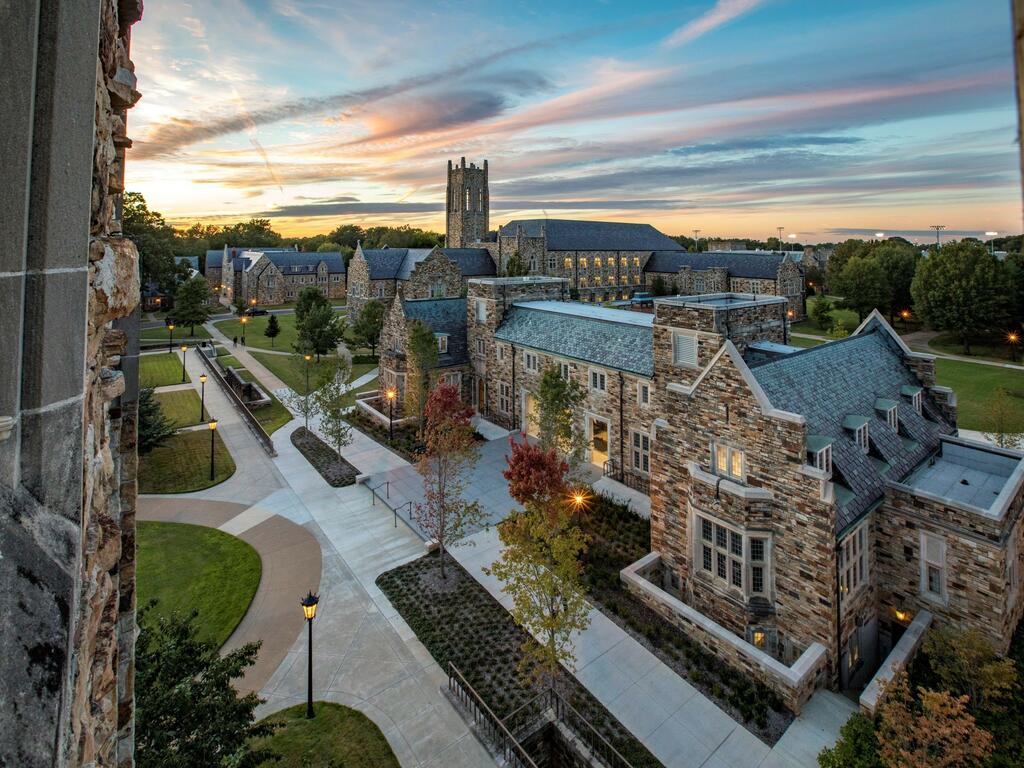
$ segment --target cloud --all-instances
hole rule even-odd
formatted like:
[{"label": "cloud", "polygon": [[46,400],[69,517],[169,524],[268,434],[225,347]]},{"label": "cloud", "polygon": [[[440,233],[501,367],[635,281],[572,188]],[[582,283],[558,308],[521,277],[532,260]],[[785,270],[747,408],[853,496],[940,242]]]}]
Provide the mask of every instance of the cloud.
[{"label": "cloud", "polygon": [[[929,238],[930,242],[934,242],[935,236],[935,231],[931,229],[924,230],[906,229],[883,230],[886,236],[899,236],[907,238]],[[839,227],[826,230],[827,234],[841,236],[865,236],[874,237],[881,229],[877,227],[873,228],[851,228]],[[978,230],[943,230],[941,234],[942,238],[953,237],[968,237],[985,238],[985,232]]]},{"label": "cloud", "polygon": [[714,7],[699,17],[678,28],[662,42],[663,46],[670,48],[678,47],[690,42],[719,27],[753,10],[758,6],[762,4],[764,0],[717,0]]},{"label": "cloud", "polygon": [[863,138],[847,136],[822,136],[806,135],[804,136],[772,136],[736,139],[728,141],[711,142],[680,147],[670,150],[672,154],[683,156],[750,151],[772,150],[816,146],[851,145],[863,142]]},{"label": "cloud", "polygon": [[[257,215],[271,218],[355,215],[435,213],[446,210],[443,202],[349,202],[350,198],[342,198],[316,203],[287,205],[261,212]],[[679,200],[667,199],[599,200],[491,200],[491,212],[503,212],[527,210],[633,210],[658,209],[675,210],[686,204]]]}]

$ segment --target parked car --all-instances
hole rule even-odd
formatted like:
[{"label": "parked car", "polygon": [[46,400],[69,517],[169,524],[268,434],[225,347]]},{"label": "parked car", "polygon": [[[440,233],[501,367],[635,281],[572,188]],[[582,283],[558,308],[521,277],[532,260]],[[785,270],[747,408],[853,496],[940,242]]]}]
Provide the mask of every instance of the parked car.
[{"label": "parked car", "polygon": [[261,316],[269,314],[268,310],[261,308],[251,307],[246,309],[244,314],[248,316]]}]

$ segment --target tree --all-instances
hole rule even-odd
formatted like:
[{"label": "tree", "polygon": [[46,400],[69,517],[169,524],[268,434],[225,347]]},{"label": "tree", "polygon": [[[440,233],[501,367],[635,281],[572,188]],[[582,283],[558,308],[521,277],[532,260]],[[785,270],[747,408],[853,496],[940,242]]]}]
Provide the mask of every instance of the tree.
[{"label": "tree", "polygon": [[[572,508],[566,498],[546,492],[525,503],[525,511],[509,518],[499,526],[499,536],[504,547],[500,559],[483,571],[501,580],[504,590],[513,600],[511,611],[514,617],[537,641],[528,640],[523,644],[524,657],[519,671],[553,686],[560,663],[573,665],[572,634],[585,629],[589,623],[589,608],[581,580],[582,568],[581,557],[586,547],[586,538],[581,529],[572,523]],[[549,450],[549,460],[558,461]],[[563,477],[558,486],[566,485]]]},{"label": "tree", "polygon": [[267,247],[278,246],[282,243],[281,235],[272,229],[270,220],[265,218],[253,218],[245,222],[241,222],[223,228],[222,234],[225,244],[232,246]]},{"label": "tree", "polygon": [[978,727],[966,706],[967,696],[956,697],[944,691],[936,691],[918,688],[919,701],[915,702],[911,693],[906,673],[902,672],[883,690],[884,700],[879,710],[880,720],[878,730],[879,752],[883,765],[893,768],[969,768],[982,766],[992,750],[992,738],[990,733]]},{"label": "tree", "polygon": [[510,496],[524,506],[536,503],[546,503],[556,499],[565,499],[568,495],[568,487],[566,479],[568,464],[558,456],[554,449],[544,449],[538,445],[523,441],[516,441],[509,437],[510,453],[506,458],[507,466],[502,475],[508,483]]},{"label": "tree", "polygon": [[665,280],[663,276],[659,274],[656,274],[652,281],[650,292],[653,297],[668,295],[668,288]]},{"label": "tree", "polygon": [[316,248],[316,252],[323,253],[342,252],[342,246],[335,242],[327,241],[322,243]]},{"label": "tree", "polygon": [[298,416],[304,419],[305,426],[308,430],[309,420],[321,413],[320,402],[315,396],[316,391],[322,382],[319,375],[315,370],[313,381],[309,377],[309,367],[313,360],[306,360],[307,355],[312,359],[312,354],[307,352],[290,356],[289,362],[294,372],[307,385],[302,392],[294,391],[288,400],[288,407]]},{"label": "tree", "polygon": [[985,437],[1001,448],[1020,448],[1024,443],[1024,434],[1019,429],[1019,424],[1015,407],[1010,399],[1012,395],[1005,387],[998,387],[985,401],[983,405],[983,421]]},{"label": "tree", "polygon": [[813,264],[807,264],[804,268],[804,272],[805,288],[808,294],[812,295],[818,293],[824,294],[825,274],[821,269]]},{"label": "tree", "polygon": [[811,319],[820,329],[825,330],[832,328],[833,324],[833,314],[834,306],[831,300],[823,296],[821,296],[814,301],[810,311]]},{"label": "tree", "polygon": [[272,734],[273,726],[254,720],[254,711],[261,701],[254,692],[239,697],[233,685],[255,661],[259,643],[250,643],[222,655],[213,644],[197,638],[196,614],[150,617],[149,606],[140,611],[138,623],[140,630],[136,643],[136,683],[135,756],[138,765],[147,768],[183,768],[187,766],[211,766],[223,768],[255,768],[276,757],[270,750],[249,750],[249,740]]},{"label": "tree", "polygon": [[970,342],[972,338],[998,325],[1005,319],[1011,288],[1006,268],[981,245],[961,242],[950,244],[922,259],[917,268],[911,288],[916,311],[933,329],[953,332],[962,343],[965,354],[970,354]]},{"label": "tree", "polygon": [[311,310],[321,307],[330,307],[330,302],[316,286],[307,286],[300,290],[297,301],[295,310],[296,326],[301,325],[306,316]]},{"label": "tree", "polygon": [[209,285],[203,276],[197,276],[183,282],[179,285],[175,294],[174,307],[174,318],[182,326],[188,326],[190,330],[189,334],[194,336],[194,327],[205,323],[210,318],[211,310],[209,303],[210,293]]},{"label": "tree", "polygon": [[513,277],[518,276],[526,276],[529,272],[528,264],[522,259],[518,250],[515,250],[506,263],[505,272],[505,276]]},{"label": "tree", "polygon": [[423,433],[425,448],[418,461],[417,468],[423,479],[424,501],[416,504],[413,516],[419,526],[438,545],[441,577],[445,578],[445,555],[450,542],[458,541],[470,530],[482,523],[486,515],[485,511],[477,501],[467,501],[463,496],[468,480],[468,474],[478,459],[473,427],[470,422],[474,410],[462,402],[454,385],[442,384],[431,391],[424,408],[425,422]]},{"label": "tree", "polygon": [[335,349],[344,336],[345,330],[344,319],[337,314],[328,303],[312,308],[307,312],[302,320],[296,323],[298,340],[297,345],[298,351],[315,355],[318,362],[321,356]]},{"label": "tree", "polygon": [[567,462],[571,473],[583,462],[585,448],[585,436],[576,415],[577,408],[585,401],[587,393],[577,380],[562,377],[558,368],[550,366],[543,371],[539,380],[536,393],[538,408],[538,424],[541,447],[545,449],[554,448]]},{"label": "tree", "polygon": [[244,315],[248,307],[242,295],[238,293],[235,297],[232,304],[235,310],[235,314],[240,317]]},{"label": "tree", "polygon": [[853,256],[847,262],[843,269],[831,279],[830,284],[834,292],[843,296],[842,306],[855,310],[861,322],[874,309],[880,307],[888,309],[891,299],[891,290],[884,271],[878,262],[870,257]]},{"label": "tree", "polygon": [[840,737],[833,747],[822,750],[818,757],[819,768],[883,768],[878,753],[878,741],[873,720],[858,711],[840,728]]},{"label": "tree", "polygon": [[834,285],[832,280],[841,273],[849,259],[855,256],[865,256],[867,245],[864,241],[856,239],[849,239],[841,243],[837,244],[828,260],[827,269],[827,281],[830,287]]},{"label": "tree", "polygon": [[268,338],[270,338],[272,343],[272,348],[274,345],[274,339],[280,334],[281,330],[280,324],[276,315],[272,313],[269,317],[267,325],[264,331],[264,335]]},{"label": "tree", "polygon": [[896,240],[888,240],[877,244],[871,251],[872,258],[877,261],[885,276],[889,292],[889,299],[887,309],[890,324],[894,324],[896,315],[901,311],[908,309],[912,304],[911,287],[916,267],[918,252],[916,248]]},{"label": "tree", "polygon": [[370,348],[371,354],[375,356],[383,326],[385,311],[384,306],[380,301],[372,300],[366,303],[352,327],[353,335],[359,345]]},{"label": "tree", "polygon": [[932,670],[941,686],[955,696],[965,696],[968,709],[974,716],[984,711],[1000,711],[1003,703],[1010,695],[1017,681],[1016,669],[1013,660],[999,656],[984,635],[976,628],[961,630],[945,627],[931,629],[925,636],[924,649]]},{"label": "tree", "polygon": [[334,363],[328,366],[312,396],[315,401],[315,405],[321,416],[319,427],[328,444],[340,455],[342,448],[351,442],[351,428],[344,416],[348,403],[346,398],[349,388],[348,382],[351,374],[351,365],[349,359],[340,355]]},{"label": "tree", "polygon": [[155,448],[162,446],[176,431],[167,419],[159,403],[154,396],[154,390],[150,388],[140,389],[138,401],[138,428],[137,441],[139,454],[147,454]]},{"label": "tree", "polygon": [[431,328],[419,320],[415,320],[408,326],[408,336],[406,348],[407,372],[405,395],[405,406],[408,413],[419,417],[419,427],[421,434],[424,426],[424,410],[430,388],[430,371],[436,367],[438,359],[438,347],[437,340]]},{"label": "tree", "polygon": [[150,210],[143,196],[136,192],[126,192],[123,197],[122,216],[122,229],[125,235],[136,244],[140,255],[140,275],[142,286],[153,282],[163,291],[170,292],[175,288],[176,265],[174,259],[174,230],[165,221],[161,214]]},{"label": "tree", "polygon": [[836,322],[831,329],[827,331],[826,335],[831,339],[837,340],[850,336],[850,331],[845,326],[838,322]]}]

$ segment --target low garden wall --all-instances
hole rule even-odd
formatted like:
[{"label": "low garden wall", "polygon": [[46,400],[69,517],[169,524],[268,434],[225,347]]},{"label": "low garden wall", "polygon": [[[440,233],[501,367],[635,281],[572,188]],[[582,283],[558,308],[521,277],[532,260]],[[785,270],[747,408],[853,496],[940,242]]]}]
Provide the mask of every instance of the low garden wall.
[{"label": "low garden wall", "polygon": [[[355,404],[357,408],[385,426],[389,426],[391,422],[379,390],[357,394]],[[414,423],[418,420],[416,416],[395,417],[392,424],[396,427]]]},{"label": "low garden wall", "polygon": [[932,622],[932,614],[925,609],[918,613],[863,691],[859,699],[860,710],[866,715],[874,716],[881,702],[885,685],[907,668],[922,643],[926,632]]},{"label": "low garden wall", "polygon": [[746,672],[775,692],[796,715],[818,687],[824,676],[827,658],[826,649],[819,643],[812,643],[801,655],[792,666],[788,666],[734,634],[695,609],[669,594],[648,579],[648,575],[659,568],[661,560],[660,553],[653,552],[620,571],[620,577],[627,589],[642,602],[677,627],[721,661]]},{"label": "low garden wall", "polygon": [[194,347],[196,352],[219,385],[229,398],[250,430],[267,453],[272,457],[276,457],[277,453],[270,436],[259,422],[253,415],[248,406],[229,383],[216,361],[216,354],[213,347]]}]

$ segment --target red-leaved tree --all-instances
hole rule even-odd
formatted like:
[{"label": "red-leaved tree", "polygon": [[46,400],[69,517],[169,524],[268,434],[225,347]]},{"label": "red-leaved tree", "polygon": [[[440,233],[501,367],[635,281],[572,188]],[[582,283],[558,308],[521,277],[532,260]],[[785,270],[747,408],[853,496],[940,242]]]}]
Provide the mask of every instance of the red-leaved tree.
[{"label": "red-leaved tree", "polygon": [[484,512],[477,502],[464,500],[463,496],[469,473],[478,457],[470,419],[474,410],[461,401],[457,387],[442,383],[430,392],[424,408],[424,449],[417,466],[424,482],[424,502],[416,504],[412,517],[426,533],[438,543],[441,575],[445,577],[445,558],[448,547],[464,535],[472,527],[482,523]]},{"label": "red-leaved tree", "polygon": [[538,445],[533,445],[526,441],[516,441],[509,437],[511,453],[506,459],[508,467],[502,472],[509,485],[509,492],[512,498],[525,506],[532,503],[543,503],[558,498],[565,498],[568,494],[566,475],[569,466],[566,461],[559,457],[555,448],[545,450]]}]

